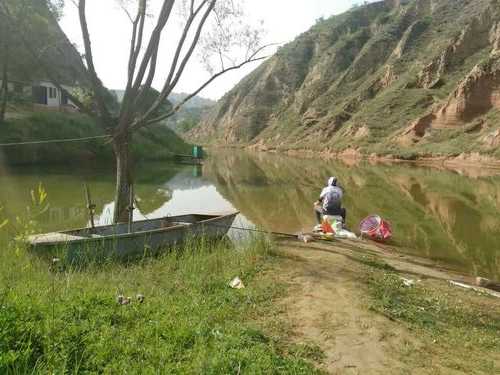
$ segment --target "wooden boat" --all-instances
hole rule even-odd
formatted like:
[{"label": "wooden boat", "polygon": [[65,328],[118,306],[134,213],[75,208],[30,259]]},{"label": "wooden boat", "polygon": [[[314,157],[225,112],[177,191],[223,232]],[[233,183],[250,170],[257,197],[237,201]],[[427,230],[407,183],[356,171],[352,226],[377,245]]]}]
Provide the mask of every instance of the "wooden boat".
[{"label": "wooden boat", "polygon": [[153,254],[162,249],[181,244],[189,239],[203,238],[208,239],[219,239],[226,235],[239,211],[225,214],[214,215],[192,214],[160,218],[133,222],[131,232],[127,223],[49,233],[30,236],[28,240],[30,248],[38,253],[46,253],[52,255],[59,255],[70,261],[76,261],[83,258],[88,259],[116,257],[125,258],[141,255],[145,253]]}]

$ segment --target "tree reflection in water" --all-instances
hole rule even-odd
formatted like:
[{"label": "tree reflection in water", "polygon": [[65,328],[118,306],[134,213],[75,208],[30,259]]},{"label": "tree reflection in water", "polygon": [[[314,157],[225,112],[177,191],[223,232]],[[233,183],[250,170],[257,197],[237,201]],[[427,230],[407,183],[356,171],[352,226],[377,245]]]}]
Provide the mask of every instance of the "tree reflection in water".
[{"label": "tree reflection in water", "polygon": [[[373,213],[378,213],[392,222],[395,232],[395,243],[399,250],[440,260],[461,270],[491,278],[500,279],[500,214],[500,176],[486,176],[483,169],[468,171],[477,174],[469,178],[466,174],[408,165],[371,165],[366,162],[346,164],[341,162],[304,159],[268,154],[255,154],[232,150],[228,152],[213,152],[202,167],[183,166],[166,163],[155,163],[140,165],[136,168],[136,195],[140,209],[135,212],[135,219],[149,218],[193,212],[212,213],[236,209],[242,212],[241,225],[255,225],[266,230],[292,233],[311,230],[315,220],[312,211],[312,205],[329,176],[335,175],[346,190],[344,204],[348,210],[348,224],[354,231],[363,217]],[[87,225],[87,219],[82,186],[84,180],[89,184],[100,217],[111,217],[114,183],[108,168],[92,169],[58,167],[54,168],[17,168],[1,175],[0,203],[5,207],[5,212],[12,218],[23,213],[30,198],[30,190],[42,182],[49,195],[50,208],[40,222],[42,231],[52,231]]]},{"label": "tree reflection in water", "polygon": [[365,161],[352,166],[338,161],[327,161],[294,158],[279,155],[226,152],[216,154],[205,164],[204,173],[217,187],[219,192],[256,225],[273,231],[288,232],[309,231],[314,224],[312,204],[328,177],[334,175],[346,189],[344,204],[348,210],[348,225],[355,230],[361,219],[370,214],[377,213],[390,220],[395,228],[395,244],[403,251],[443,261],[462,270],[500,279],[500,257],[497,252],[500,247],[500,176],[467,177],[459,173],[406,165],[371,165]]}]

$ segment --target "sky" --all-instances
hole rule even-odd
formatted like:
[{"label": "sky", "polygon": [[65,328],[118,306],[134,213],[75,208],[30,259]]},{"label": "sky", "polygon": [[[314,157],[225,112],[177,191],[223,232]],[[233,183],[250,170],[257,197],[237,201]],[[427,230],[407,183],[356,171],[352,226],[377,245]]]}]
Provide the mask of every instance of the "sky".
[{"label": "sky", "polygon": [[[123,89],[125,85],[131,29],[131,24],[125,14],[117,5],[115,0],[87,0],[87,15],[96,69],[105,86],[111,89]],[[246,20],[251,24],[260,25],[261,20],[266,31],[264,42],[283,44],[290,41],[313,26],[317,19],[341,13],[362,1],[359,0],[243,0]],[[239,70],[227,73],[216,80],[199,95],[216,100],[227,92],[245,76],[259,65],[257,61]],[[180,23],[176,19],[168,32],[168,36],[163,38],[160,47],[160,54],[156,77],[153,86],[160,89],[167,72],[167,66],[173,49]],[[198,55],[194,56],[174,92],[191,92],[209,77]],[[59,23],[70,40],[76,45],[80,52],[83,51],[77,10],[71,1],[66,1],[63,17]],[[149,0],[152,7],[158,6],[161,0]],[[151,18],[148,22],[152,24],[154,20]],[[273,49],[266,53],[273,53]]]}]

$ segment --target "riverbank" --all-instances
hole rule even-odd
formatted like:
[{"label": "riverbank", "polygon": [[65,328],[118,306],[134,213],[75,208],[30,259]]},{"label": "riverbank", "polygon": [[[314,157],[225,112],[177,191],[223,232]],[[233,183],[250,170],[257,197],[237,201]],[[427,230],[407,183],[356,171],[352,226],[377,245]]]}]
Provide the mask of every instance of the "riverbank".
[{"label": "riverbank", "polygon": [[293,342],[304,342],[322,349],[322,355],[316,364],[322,370],[334,374],[490,374],[500,372],[500,299],[492,296],[458,288],[439,278],[448,272],[401,260],[395,253],[388,262],[374,246],[354,247],[343,242],[303,244],[293,241],[283,241],[279,247],[283,260],[275,271],[280,281],[290,286],[288,296],[279,300],[282,311],[280,318],[292,323]]},{"label": "riverbank", "polygon": [[[280,154],[295,157],[314,159],[331,160],[338,160],[350,165],[356,164],[362,161],[368,161],[374,163],[399,163],[431,167],[452,170],[478,168],[476,167],[486,168],[481,175],[496,175],[500,170],[500,159],[489,155],[485,155],[478,153],[468,153],[433,156],[425,156],[414,153],[381,155],[377,154],[364,154],[355,149],[348,149],[341,152],[338,152],[327,149],[323,150],[301,149],[281,149],[273,148],[257,144],[256,145],[236,144],[228,144],[221,147],[229,149],[241,149],[259,153]],[[220,150],[221,146],[208,143],[203,145],[208,149],[216,147]]]},{"label": "riverbank", "polygon": [[[0,128],[0,143],[6,144],[22,142],[69,139],[100,136],[105,134],[101,128],[88,116],[78,113],[44,112],[25,112],[9,118]],[[92,139],[83,142],[57,143],[0,147],[0,162],[9,165],[24,165],[99,162],[114,162],[114,158],[111,145],[104,139]],[[173,131],[162,125],[156,125],[137,132],[134,136],[132,152],[136,161],[157,160],[171,159],[175,153],[185,154],[190,152],[190,146],[176,135]]]},{"label": "riverbank", "polygon": [[[80,270],[67,268],[61,263],[48,264],[18,248],[2,251],[0,310],[0,374],[49,373],[182,373],[226,374],[233,373],[268,373],[313,374],[315,370],[309,360],[310,347],[292,344],[286,340],[287,326],[273,320],[278,308],[273,302],[283,294],[283,286],[269,276],[279,260],[273,254],[273,245],[263,238],[258,238],[237,248],[227,243],[214,245],[203,242],[189,245],[158,258],[148,258],[136,263],[92,265]],[[243,289],[231,289],[228,284],[236,275],[242,278],[247,287]],[[125,299],[130,296],[130,302],[117,303],[120,295]]]},{"label": "riverbank", "polygon": [[[500,299],[451,286],[438,278],[447,270],[435,270],[395,255],[385,255],[367,242],[358,246],[345,242],[303,244],[294,240],[273,242],[261,237],[236,247],[227,243],[212,244],[204,243],[192,244],[157,258],[146,258],[135,263],[90,265],[83,269],[71,269],[58,262],[49,264],[17,247],[2,252],[0,318],[3,333],[0,337],[0,373],[88,372],[99,371],[138,373],[151,372],[208,373],[369,374],[492,374],[500,370]],[[231,289],[228,284],[236,275],[244,281],[245,289]],[[131,298],[129,303],[121,304],[116,299],[121,295]]]}]

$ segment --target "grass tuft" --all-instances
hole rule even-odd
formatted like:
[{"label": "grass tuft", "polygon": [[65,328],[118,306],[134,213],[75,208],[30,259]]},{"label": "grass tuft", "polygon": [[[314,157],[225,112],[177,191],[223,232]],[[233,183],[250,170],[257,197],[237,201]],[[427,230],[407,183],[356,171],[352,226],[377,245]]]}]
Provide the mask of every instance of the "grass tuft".
[{"label": "grass tuft", "polygon": [[[258,322],[262,317],[270,316],[274,310],[273,299],[281,292],[279,287],[263,275],[268,263],[273,261],[272,244],[265,238],[258,237],[238,246],[225,242],[192,241],[182,247],[154,258],[145,258],[124,264],[109,262],[89,264],[83,268],[61,267],[57,272],[43,259],[12,248],[2,252],[2,269],[0,283],[3,292],[0,296],[0,374],[49,373],[197,373],[210,374],[233,373],[283,373],[306,374],[314,373],[309,351],[286,351],[277,338],[268,336]],[[239,291],[228,286],[229,280],[238,275],[247,286]],[[131,304],[122,305],[117,302],[118,295],[131,298]],[[137,298],[138,293],[144,296],[142,304]]]},{"label": "grass tuft", "polygon": [[447,285],[433,285],[417,284],[411,287],[405,286],[397,274],[384,272],[377,270],[371,273],[368,279],[369,290],[371,298],[371,309],[392,319],[406,324],[411,331],[424,342],[424,347],[407,354],[407,360],[415,364],[420,360],[423,366],[427,358],[431,355],[441,357],[441,363],[450,368],[463,371],[467,373],[498,373],[500,369],[500,304],[492,298],[479,297],[473,292],[465,292]]}]

